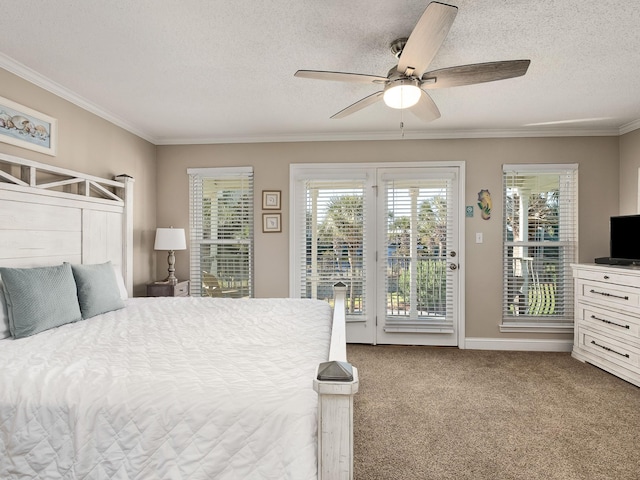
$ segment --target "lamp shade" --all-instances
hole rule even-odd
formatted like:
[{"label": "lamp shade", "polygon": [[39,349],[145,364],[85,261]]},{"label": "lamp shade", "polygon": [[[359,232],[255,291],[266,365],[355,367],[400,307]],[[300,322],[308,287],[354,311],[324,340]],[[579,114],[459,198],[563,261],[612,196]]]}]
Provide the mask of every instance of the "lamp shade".
[{"label": "lamp shade", "polygon": [[410,79],[401,79],[387,85],[384,92],[383,99],[386,105],[392,108],[399,109],[408,108],[416,104],[420,99],[422,93],[418,85],[417,81]]},{"label": "lamp shade", "polygon": [[186,245],[185,230],[180,228],[157,228],[156,232],[154,250],[186,250]]}]

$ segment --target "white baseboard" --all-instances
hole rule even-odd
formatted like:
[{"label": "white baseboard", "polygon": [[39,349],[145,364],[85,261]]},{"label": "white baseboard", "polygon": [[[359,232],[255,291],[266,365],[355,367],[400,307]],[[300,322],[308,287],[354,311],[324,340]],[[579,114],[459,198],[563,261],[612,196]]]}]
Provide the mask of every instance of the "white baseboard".
[{"label": "white baseboard", "polygon": [[530,351],[563,352],[571,352],[573,347],[573,340],[554,340],[532,339],[510,339],[488,338],[465,338],[465,349],[490,350]]}]

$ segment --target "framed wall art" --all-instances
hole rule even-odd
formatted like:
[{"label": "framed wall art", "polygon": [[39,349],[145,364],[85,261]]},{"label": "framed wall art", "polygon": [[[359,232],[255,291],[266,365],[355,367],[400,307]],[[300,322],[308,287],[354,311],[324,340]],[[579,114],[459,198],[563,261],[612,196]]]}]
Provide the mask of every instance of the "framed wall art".
[{"label": "framed wall art", "polygon": [[263,190],[262,208],[265,210],[271,209],[272,210],[279,210],[281,207],[281,191],[277,190]]},{"label": "framed wall art", "polygon": [[53,156],[56,155],[57,120],[49,116],[0,96],[0,141],[17,146]]},{"label": "framed wall art", "polygon": [[281,224],[281,213],[268,213],[263,215],[263,233],[276,233],[282,231]]}]

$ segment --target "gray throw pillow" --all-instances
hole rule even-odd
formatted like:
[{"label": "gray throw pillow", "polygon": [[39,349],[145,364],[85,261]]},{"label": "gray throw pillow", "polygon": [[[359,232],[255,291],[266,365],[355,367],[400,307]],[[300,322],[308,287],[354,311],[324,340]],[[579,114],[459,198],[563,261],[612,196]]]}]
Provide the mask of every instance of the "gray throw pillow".
[{"label": "gray throw pillow", "polygon": [[6,302],[2,285],[2,281],[0,276],[0,339],[9,338],[11,335],[9,327],[9,322],[7,309]]},{"label": "gray throw pillow", "polygon": [[82,319],[76,292],[76,287],[70,265],[52,266],[54,267],[18,268],[0,268],[11,334],[15,338],[26,337],[56,327]]},{"label": "gray throw pillow", "polygon": [[83,265],[71,265],[77,288],[77,294],[83,320],[96,315],[123,308],[125,306],[121,296],[114,270],[111,261],[103,264]]}]

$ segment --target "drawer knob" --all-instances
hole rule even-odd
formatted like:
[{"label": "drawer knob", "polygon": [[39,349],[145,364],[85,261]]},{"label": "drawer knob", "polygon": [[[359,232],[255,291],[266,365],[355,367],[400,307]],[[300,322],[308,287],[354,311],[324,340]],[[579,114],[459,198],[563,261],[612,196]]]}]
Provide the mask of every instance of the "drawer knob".
[{"label": "drawer knob", "polygon": [[608,275],[604,275],[604,279],[607,280],[610,278]]}]

